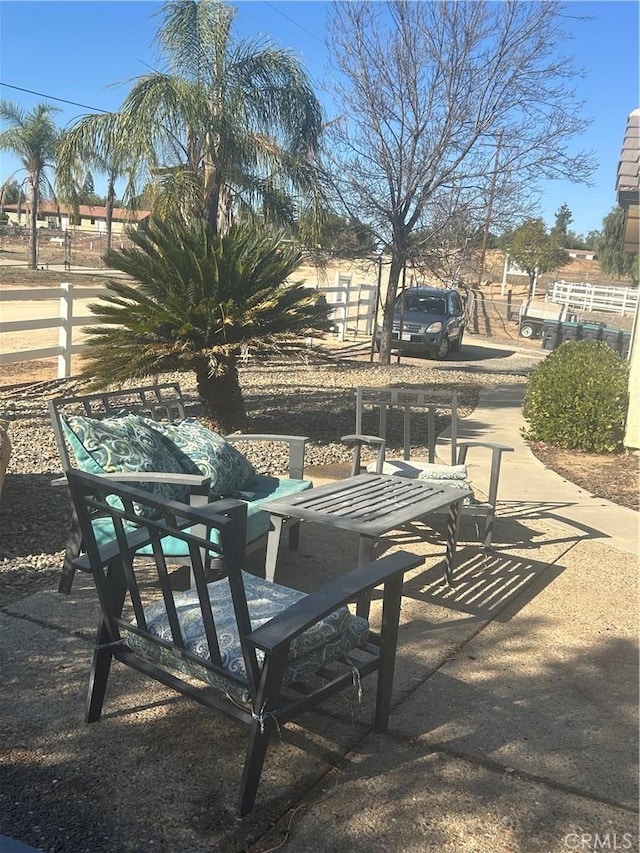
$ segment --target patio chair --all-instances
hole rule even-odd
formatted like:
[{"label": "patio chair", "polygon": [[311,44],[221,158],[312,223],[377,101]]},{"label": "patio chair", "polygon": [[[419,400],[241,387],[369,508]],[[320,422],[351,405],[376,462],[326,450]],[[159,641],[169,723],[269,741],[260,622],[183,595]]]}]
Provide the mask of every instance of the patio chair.
[{"label": "patio chair", "polygon": [[[91,671],[85,721],[92,723],[100,718],[113,659],[209,707],[220,711],[250,728],[237,808],[239,816],[253,809],[270,734],[335,693],[358,683],[372,672],[378,672],[374,728],[381,732],[388,728],[403,575],[423,562],[423,558],[399,551],[342,576],[308,595],[244,572],[246,533],[246,503],[228,500],[193,508],[95,475],[69,470],[66,474],[87,553],[73,560],[75,568],[92,574],[102,609]],[[195,586],[186,592],[173,591],[161,544],[169,537],[181,540],[191,554]],[[368,621],[352,613],[347,606],[380,585],[384,585],[381,633],[371,632]],[[204,554],[223,555],[228,576],[207,585]],[[152,549],[152,593],[143,568],[133,558],[143,543]],[[115,533],[115,539],[101,547],[95,535],[95,521],[108,519]]]},{"label": "patio chair", "polygon": [[[363,445],[377,448],[377,459],[366,467],[366,471],[413,478],[446,480],[449,485],[463,484],[470,485],[474,493],[470,498],[466,498],[462,508],[462,514],[485,518],[482,536],[477,523],[476,527],[485,549],[491,545],[503,453],[514,451],[512,447],[485,441],[458,441],[458,406],[457,393],[453,392],[447,399],[437,399],[437,391],[404,387],[369,387],[361,386],[356,389],[356,433],[341,437],[344,442],[353,445],[352,476],[360,472]],[[388,459],[387,438],[388,415],[394,409],[403,411],[403,459]],[[468,452],[472,449],[483,449],[492,455],[488,483],[473,483],[469,481],[466,465]],[[427,460],[411,459],[411,428],[417,417],[426,429]],[[379,436],[374,436],[363,432],[366,407],[379,409]],[[450,421],[450,437],[446,443],[438,439],[436,426],[438,413],[443,413]],[[438,449],[449,457],[445,464],[438,460]],[[484,498],[477,497],[476,490],[483,492]]]},{"label": "patio chair", "polygon": [[[231,495],[248,503],[247,545],[250,551],[266,544],[270,515],[259,508],[264,501],[302,491],[312,486],[312,481],[304,479],[304,458],[306,437],[285,435],[240,434],[221,437],[192,418],[185,418],[184,399],[178,382],[169,382],[108,392],[55,398],[49,402],[49,412],[64,473],[72,467],[151,489],[159,494],[196,505]],[[288,447],[288,476],[278,477],[257,475],[253,467],[235,446],[239,442],[274,442]],[[59,588],[60,592],[69,593],[74,575],[73,560],[83,548],[79,527],[72,509],[71,529],[68,537]],[[167,557],[189,563],[189,554],[181,541],[165,540],[163,546]],[[298,548],[299,522],[289,525],[289,547]],[[113,532],[103,525],[97,533],[109,539]],[[53,481],[54,485],[66,484],[66,478]]]}]

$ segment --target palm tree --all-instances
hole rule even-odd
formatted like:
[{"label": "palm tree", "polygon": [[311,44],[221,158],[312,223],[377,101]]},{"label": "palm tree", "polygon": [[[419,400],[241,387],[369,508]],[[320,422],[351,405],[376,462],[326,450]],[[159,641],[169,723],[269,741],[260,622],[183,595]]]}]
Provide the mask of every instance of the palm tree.
[{"label": "palm tree", "polygon": [[206,414],[214,427],[224,433],[246,426],[246,413],[236,364],[240,354],[289,351],[305,347],[305,337],[318,335],[329,327],[327,306],[317,304],[317,292],[300,284],[285,283],[301,262],[300,250],[248,222],[234,225],[226,235],[218,235],[210,224],[202,220],[188,223],[176,216],[168,220],[152,219],[146,231],[128,230],[133,247],[105,253],[107,267],[125,272],[135,283],[112,280],[103,303],[90,305],[100,324],[86,328],[89,340],[82,373],[98,388],[130,378],[140,379],[160,372],[193,371]]},{"label": "palm tree", "polygon": [[111,249],[113,212],[116,197],[115,184],[118,179],[131,174],[131,152],[124,143],[117,127],[117,114],[112,113],[84,115],[63,135],[58,150],[58,163],[56,175],[59,194],[77,211],[79,200],[79,188],[89,166],[107,175],[106,214],[106,237],[107,249]]},{"label": "palm tree", "polygon": [[178,0],[161,6],[162,22],[157,37],[166,72],[153,72],[138,79],[119,110],[117,133],[144,171],[147,179],[150,173],[169,197],[168,208],[179,206],[186,215],[206,218],[221,234],[227,230],[240,209],[260,210],[271,223],[282,223],[294,217],[297,193],[311,198],[318,194],[317,172],[314,162],[322,126],[321,107],[299,62],[289,53],[263,41],[234,42],[230,30],[236,11],[219,0]]},{"label": "palm tree", "polygon": [[46,173],[47,168],[52,166],[59,139],[59,132],[52,118],[53,113],[58,112],[58,108],[45,103],[38,104],[29,112],[24,111],[18,104],[3,100],[0,104],[0,119],[9,126],[0,133],[0,149],[10,151],[19,157],[27,174],[27,180],[30,190],[30,218],[31,222],[30,241],[30,256],[29,265],[32,270],[37,268],[37,217],[39,200],[42,190],[46,187],[52,188]]}]

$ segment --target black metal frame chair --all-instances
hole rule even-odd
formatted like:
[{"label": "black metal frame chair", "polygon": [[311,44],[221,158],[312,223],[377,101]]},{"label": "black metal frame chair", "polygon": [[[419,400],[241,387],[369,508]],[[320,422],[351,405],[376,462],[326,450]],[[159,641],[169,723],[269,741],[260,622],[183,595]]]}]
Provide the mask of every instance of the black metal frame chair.
[{"label": "black metal frame chair", "polygon": [[[78,414],[97,419],[112,417],[123,412],[142,415],[156,421],[174,422],[185,418],[185,404],[180,386],[176,381],[83,395],[71,395],[50,400],[48,405],[50,417],[64,474],[74,466],[61,421],[65,414]],[[238,434],[225,436],[225,440],[231,444],[241,442],[273,442],[288,445],[288,478],[304,480],[304,457],[307,438],[302,436],[267,434]],[[202,505],[207,503],[207,491],[206,478],[192,474],[144,473],[144,481],[148,483],[168,483],[172,485],[185,485],[189,488],[191,505]],[[72,586],[74,574],[73,559],[82,551],[83,543],[75,513],[72,513],[71,521],[59,585],[59,592],[69,593]],[[134,485],[142,480],[139,473],[119,473],[103,475]],[[294,550],[299,546],[299,523],[295,522],[289,525],[289,547]],[[266,535],[248,544],[252,551],[266,544]],[[53,485],[66,485],[67,481],[65,477],[52,481]]]},{"label": "black metal frame chair", "polygon": [[[87,723],[97,721],[101,716],[112,660],[116,660],[206,706],[218,710],[248,726],[249,736],[238,802],[240,816],[253,809],[270,733],[352,683],[352,679],[378,672],[374,728],[380,733],[388,727],[404,572],[423,563],[423,558],[399,551],[349,573],[307,595],[295,593],[299,599],[253,631],[251,624],[251,602],[247,599],[246,585],[257,579],[244,573],[246,506],[239,501],[225,500],[198,508],[158,498],[146,492],[97,476],[69,469],[67,477],[87,553],[72,560],[75,568],[92,574],[102,610],[93,659],[86,712]],[[314,674],[320,675],[319,684],[291,677],[292,644],[317,623],[383,583],[381,633],[359,634],[358,645],[345,653],[336,651],[335,636],[331,644],[322,637],[329,650]],[[195,582],[190,601],[199,609],[196,620],[204,638],[196,649],[189,645],[185,626],[181,621],[185,594],[174,592],[162,548],[164,536],[179,536],[189,545]],[[221,653],[220,634],[216,630],[218,602],[222,594],[219,584],[228,584],[233,607],[228,609],[235,623],[244,670],[230,666]],[[139,573],[143,570],[133,556],[145,542],[153,545],[154,580],[159,586],[158,602],[166,619],[164,632],[154,631],[150,607],[143,603]],[[205,575],[206,555],[223,554],[229,578],[207,586]],[[96,516],[111,518],[116,537],[110,544],[98,547],[92,523]],[[292,591],[261,580],[260,598]],[[367,622],[345,610],[350,629],[354,620],[366,632]],[[228,692],[242,690],[243,703],[230,701]],[[213,544],[209,534],[214,527],[219,533],[220,546]],[[300,656],[296,657],[294,674],[300,673]],[[188,671],[190,682],[180,675]]]}]

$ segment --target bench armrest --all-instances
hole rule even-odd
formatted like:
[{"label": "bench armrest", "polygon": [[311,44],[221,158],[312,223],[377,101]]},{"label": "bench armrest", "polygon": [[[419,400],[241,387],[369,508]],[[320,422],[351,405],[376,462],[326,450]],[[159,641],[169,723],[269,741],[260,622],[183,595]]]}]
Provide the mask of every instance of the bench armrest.
[{"label": "bench armrest", "polygon": [[353,449],[351,475],[354,476],[360,473],[361,463],[361,456],[362,446],[365,445],[378,448],[376,463],[376,473],[382,473],[386,452],[386,440],[378,436],[363,434],[349,434],[341,437],[341,441],[345,443],[354,445]]},{"label": "bench armrest", "polygon": [[287,444],[289,449],[288,466],[288,472],[289,478],[296,479],[304,479],[304,465],[305,447],[308,437],[304,436],[287,435],[279,434],[237,434],[225,435],[225,440],[230,443],[247,442],[263,442],[283,443]]},{"label": "bench armrest", "polygon": [[[95,475],[110,480],[127,483],[134,485],[141,482],[160,483],[166,483],[172,485],[184,485],[188,486],[191,494],[208,494],[210,486],[210,477],[201,475],[158,472],[124,472],[106,473]],[[58,486],[67,485],[66,476],[51,481],[52,486]]]},{"label": "bench armrest", "polygon": [[399,551],[374,561],[330,582],[299,601],[248,635],[247,639],[254,645],[267,653],[271,653],[281,646],[289,643],[297,636],[340,607],[355,600],[360,596],[377,586],[390,580],[424,563],[424,558],[404,551]]},{"label": "bench armrest", "polygon": [[491,506],[495,507],[497,500],[499,477],[503,453],[515,451],[513,447],[497,443],[478,441],[464,441],[458,443],[458,464],[465,464],[468,450],[477,447],[485,448],[491,451],[491,468],[488,492],[488,502]]}]

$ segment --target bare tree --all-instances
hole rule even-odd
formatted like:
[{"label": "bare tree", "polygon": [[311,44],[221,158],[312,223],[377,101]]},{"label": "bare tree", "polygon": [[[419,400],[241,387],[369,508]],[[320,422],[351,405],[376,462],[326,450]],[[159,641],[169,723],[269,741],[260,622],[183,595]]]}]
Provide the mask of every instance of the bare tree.
[{"label": "bare tree", "polygon": [[[336,193],[345,212],[371,225],[391,256],[380,356],[381,363],[389,363],[394,302],[402,267],[446,226],[441,215],[447,208],[455,218],[462,209],[469,220],[484,221],[488,195],[492,194],[494,213],[499,216],[506,189],[517,181],[522,197],[534,199],[541,179],[564,178],[587,183],[595,165],[589,152],[569,155],[566,143],[586,128],[570,83],[579,74],[570,59],[560,54],[559,47],[567,38],[561,25],[562,7],[553,1],[484,3],[461,2],[335,3],[330,33],[332,60],[340,73],[333,84],[344,109],[343,118],[329,124],[327,154]],[[501,140],[499,170],[495,169],[497,140]],[[411,239],[417,231],[423,240]]]}]

